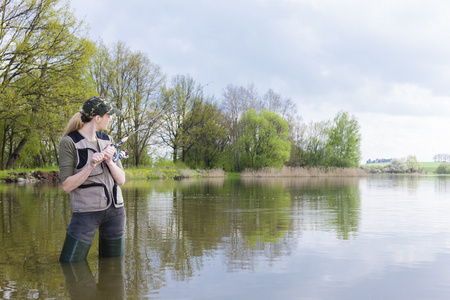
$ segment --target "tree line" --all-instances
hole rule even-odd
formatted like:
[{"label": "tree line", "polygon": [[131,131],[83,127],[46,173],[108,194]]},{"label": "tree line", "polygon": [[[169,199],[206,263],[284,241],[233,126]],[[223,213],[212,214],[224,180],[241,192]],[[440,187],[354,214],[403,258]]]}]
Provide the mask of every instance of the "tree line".
[{"label": "tree line", "polygon": [[408,173],[421,173],[425,171],[421,168],[420,164],[417,159],[415,155],[410,155],[405,158],[400,158],[390,159],[388,165],[379,164],[368,166],[362,166],[361,168],[365,170],[366,172],[371,173],[391,173],[395,174]]},{"label": "tree line", "polygon": [[129,151],[129,158],[123,161],[126,167],[149,166],[159,159],[181,162],[192,168],[221,168],[227,171],[238,171],[248,168],[295,166],[356,167],[361,157],[359,125],[355,116],[343,111],[338,112],[333,120],[303,123],[292,100],[270,89],[260,95],[254,84],[243,86],[230,84],[224,88],[219,98],[204,93],[205,84],[198,83],[189,74],[169,76],[143,52],[130,49],[125,43],[119,41],[111,45],[89,39],[81,21],[75,19],[68,4],[56,0],[3,0],[1,5],[0,58],[0,110],[1,168],[50,166],[58,164],[58,149],[62,131],[69,118],[78,111],[85,100],[94,95],[105,96],[123,113],[111,123],[109,134],[117,141],[135,132],[123,146]]},{"label": "tree line", "polygon": [[433,156],[433,160],[436,162],[450,162],[450,154],[437,154]]}]

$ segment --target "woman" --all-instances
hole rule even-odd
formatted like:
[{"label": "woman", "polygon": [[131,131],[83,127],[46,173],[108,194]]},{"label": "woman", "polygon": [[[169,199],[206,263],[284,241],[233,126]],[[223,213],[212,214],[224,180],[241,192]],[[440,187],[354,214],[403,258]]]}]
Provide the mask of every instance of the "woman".
[{"label": "woman", "polygon": [[60,145],[60,155],[59,159],[62,187],[65,192],[71,194],[72,217],[66,233],[66,237],[60,258],[61,262],[79,261],[86,258],[98,227],[99,229],[99,255],[104,256],[118,256],[124,254],[125,213],[121,191],[119,186],[125,184],[125,174],[120,161],[114,162],[113,157],[115,152],[114,143],[108,135],[99,131],[107,129],[113,115],[120,115],[120,111],[113,108],[107,99],[99,97],[92,97],[85,102],[81,111],[75,114],[69,122]]}]

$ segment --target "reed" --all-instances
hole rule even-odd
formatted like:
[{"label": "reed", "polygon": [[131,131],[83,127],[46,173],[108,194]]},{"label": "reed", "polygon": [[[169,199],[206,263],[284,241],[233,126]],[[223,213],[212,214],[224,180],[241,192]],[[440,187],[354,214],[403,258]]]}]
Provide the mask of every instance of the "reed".
[{"label": "reed", "polygon": [[248,169],[244,170],[241,174],[242,177],[361,177],[369,175],[364,170],[357,168],[335,168],[315,167],[311,168],[293,167],[288,167],[284,166],[280,169],[274,168],[265,168],[257,170],[252,170]]},{"label": "reed", "polygon": [[226,172],[222,169],[218,169],[202,170],[197,169],[197,172],[205,177],[224,177],[226,176]]}]

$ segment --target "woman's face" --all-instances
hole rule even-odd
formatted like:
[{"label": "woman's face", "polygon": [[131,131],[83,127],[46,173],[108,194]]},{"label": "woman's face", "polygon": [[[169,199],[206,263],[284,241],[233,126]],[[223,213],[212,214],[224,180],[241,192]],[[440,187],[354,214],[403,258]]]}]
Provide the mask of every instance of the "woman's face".
[{"label": "woman's face", "polygon": [[98,123],[98,129],[101,130],[106,130],[108,126],[112,119],[111,115],[107,114],[106,114],[102,116],[104,117],[100,117],[100,121]]}]

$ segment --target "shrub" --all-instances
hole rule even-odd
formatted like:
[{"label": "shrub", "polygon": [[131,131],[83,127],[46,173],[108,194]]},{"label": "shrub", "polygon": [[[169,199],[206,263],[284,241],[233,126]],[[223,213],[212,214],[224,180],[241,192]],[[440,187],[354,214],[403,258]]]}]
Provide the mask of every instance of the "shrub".
[{"label": "shrub", "polygon": [[388,173],[405,173],[407,169],[406,165],[405,164],[402,160],[398,159],[393,159],[390,164],[385,167],[385,171]]},{"label": "shrub", "polygon": [[450,165],[446,163],[441,163],[443,164],[440,164],[436,170],[436,173],[439,174],[450,174]]}]

